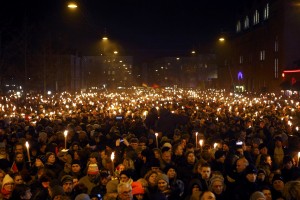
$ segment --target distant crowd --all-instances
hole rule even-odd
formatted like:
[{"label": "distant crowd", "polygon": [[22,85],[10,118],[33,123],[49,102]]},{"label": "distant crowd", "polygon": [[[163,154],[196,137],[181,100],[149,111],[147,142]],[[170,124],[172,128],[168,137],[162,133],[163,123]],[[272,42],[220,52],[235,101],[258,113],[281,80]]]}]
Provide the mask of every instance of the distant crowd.
[{"label": "distant crowd", "polygon": [[133,199],[144,200],[264,200],[300,200],[300,171],[299,167],[300,149],[300,107],[298,98],[272,94],[235,94],[224,91],[210,90],[202,91],[178,89],[139,89],[128,91],[116,91],[112,92],[71,94],[66,92],[59,94],[45,96],[38,94],[9,95],[0,97],[0,199],[65,200],[129,200]]}]

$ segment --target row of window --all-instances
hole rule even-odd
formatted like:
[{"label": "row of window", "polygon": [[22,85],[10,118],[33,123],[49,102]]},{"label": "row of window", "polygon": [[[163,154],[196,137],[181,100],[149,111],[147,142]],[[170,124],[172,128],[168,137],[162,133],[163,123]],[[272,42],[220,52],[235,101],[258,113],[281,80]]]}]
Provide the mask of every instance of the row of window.
[{"label": "row of window", "polygon": [[[256,25],[260,23],[260,14],[258,10],[255,10],[254,14],[253,15],[253,25]],[[269,18],[269,3],[267,3],[264,8],[263,13],[263,19],[266,20]],[[243,21],[243,29],[245,29],[245,30],[249,28],[250,27],[250,23],[249,16],[246,16],[244,20]],[[236,32],[240,32],[242,29],[242,23],[240,19],[237,23],[236,28]]]}]

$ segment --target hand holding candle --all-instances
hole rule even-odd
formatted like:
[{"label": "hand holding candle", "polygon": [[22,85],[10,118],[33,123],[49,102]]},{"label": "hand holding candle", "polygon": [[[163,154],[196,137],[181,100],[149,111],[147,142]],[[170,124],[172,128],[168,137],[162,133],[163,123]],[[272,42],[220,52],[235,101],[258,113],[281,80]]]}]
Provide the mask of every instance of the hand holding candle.
[{"label": "hand holding candle", "polygon": [[29,149],[29,144],[27,140],[25,144],[27,151],[28,161],[31,162],[30,154]]}]

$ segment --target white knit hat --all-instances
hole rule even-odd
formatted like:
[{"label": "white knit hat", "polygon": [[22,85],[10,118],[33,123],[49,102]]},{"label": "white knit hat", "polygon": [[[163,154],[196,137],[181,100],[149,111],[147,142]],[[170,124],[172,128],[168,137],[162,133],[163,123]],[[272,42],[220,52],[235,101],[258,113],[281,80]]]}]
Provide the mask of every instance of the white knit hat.
[{"label": "white knit hat", "polygon": [[8,174],[6,174],[3,180],[2,184],[2,188],[3,188],[5,184],[12,183],[14,183],[14,181],[12,177]]}]

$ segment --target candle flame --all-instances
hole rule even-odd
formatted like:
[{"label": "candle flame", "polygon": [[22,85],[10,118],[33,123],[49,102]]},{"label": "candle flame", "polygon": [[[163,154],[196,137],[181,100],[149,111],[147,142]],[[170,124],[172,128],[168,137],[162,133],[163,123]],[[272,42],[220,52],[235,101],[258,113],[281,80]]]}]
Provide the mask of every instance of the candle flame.
[{"label": "candle flame", "polygon": [[67,137],[68,131],[66,129],[64,132],[64,136]]},{"label": "candle flame", "polygon": [[199,143],[202,148],[203,144],[204,140],[202,139],[198,141],[200,142]]},{"label": "candle flame", "polygon": [[155,136],[158,137],[158,133],[155,133]]},{"label": "candle flame", "polygon": [[27,140],[25,144],[26,148],[29,148],[29,144]]},{"label": "candle flame", "polygon": [[115,153],[113,151],[111,155],[111,160],[113,161],[115,157]]}]

